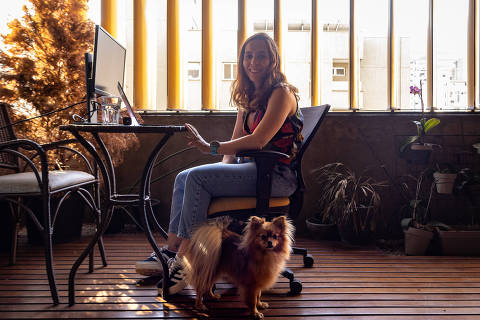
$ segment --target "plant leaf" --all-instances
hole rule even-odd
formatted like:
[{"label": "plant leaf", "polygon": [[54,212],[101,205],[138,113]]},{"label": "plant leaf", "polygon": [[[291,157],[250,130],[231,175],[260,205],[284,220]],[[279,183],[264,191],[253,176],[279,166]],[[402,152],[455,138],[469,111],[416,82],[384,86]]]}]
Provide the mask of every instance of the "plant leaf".
[{"label": "plant leaf", "polygon": [[432,118],[428,120],[427,120],[424,125],[424,132],[426,133],[430,130],[436,126],[440,123],[440,120],[437,118]]},{"label": "plant leaf", "polygon": [[410,226],[413,221],[413,219],[411,218],[405,218],[401,220],[401,225],[402,229],[406,230]]},{"label": "plant leaf", "polygon": [[400,148],[400,152],[405,152],[406,148],[411,144],[415,142],[419,139],[419,138],[418,134],[417,136],[410,136],[406,138],[404,142]]}]

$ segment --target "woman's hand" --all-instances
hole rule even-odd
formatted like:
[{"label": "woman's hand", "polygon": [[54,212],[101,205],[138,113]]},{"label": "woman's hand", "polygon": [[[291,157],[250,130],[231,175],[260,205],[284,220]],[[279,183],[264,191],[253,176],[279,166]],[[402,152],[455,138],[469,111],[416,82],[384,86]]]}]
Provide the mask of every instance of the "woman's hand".
[{"label": "woman's hand", "polygon": [[195,147],[204,153],[210,153],[210,144],[206,142],[203,138],[199,133],[195,127],[190,124],[186,123],[185,122],[185,126],[187,130],[187,139],[189,140],[188,145],[191,146]]}]

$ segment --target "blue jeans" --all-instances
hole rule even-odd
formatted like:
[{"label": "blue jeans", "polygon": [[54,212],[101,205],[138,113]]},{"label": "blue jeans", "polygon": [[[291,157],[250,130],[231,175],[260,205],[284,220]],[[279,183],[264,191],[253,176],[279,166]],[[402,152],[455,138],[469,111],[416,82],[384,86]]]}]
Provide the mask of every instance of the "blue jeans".
[{"label": "blue jeans", "polygon": [[[212,197],[231,197],[250,196],[254,197],[256,194],[256,178],[257,172],[255,163],[251,162],[236,164],[226,164],[222,162],[198,166],[183,171],[178,174],[175,180],[172,199],[169,229],[169,232],[175,233],[179,237],[189,239],[192,230],[194,226],[207,220],[207,211]],[[276,165],[274,168],[274,173],[272,177],[272,196],[279,197],[289,196],[296,190],[297,184],[296,176],[295,172],[288,167],[283,165]]]}]

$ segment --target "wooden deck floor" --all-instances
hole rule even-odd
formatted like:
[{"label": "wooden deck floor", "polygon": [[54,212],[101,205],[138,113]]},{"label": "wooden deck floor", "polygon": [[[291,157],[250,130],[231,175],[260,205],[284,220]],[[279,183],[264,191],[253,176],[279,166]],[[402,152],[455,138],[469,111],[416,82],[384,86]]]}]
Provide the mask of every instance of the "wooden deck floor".
[{"label": "wooden deck floor", "polygon": [[[320,242],[307,239],[298,239],[297,244],[308,248],[315,258],[314,268],[303,268],[301,257],[295,255],[288,264],[303,283],[303,292],[297,296],[287,296],[288,284],[285,279],[280,279],[273,289],[263,295],[270,306],[264,313],[266,318],[275,319],[424,319],[480,319],[480,257],[414,257],[391,255],[374,248],[360,248],[346,247],[334,242]],[[7,254],[0,254],[0,318],[11,319],[92,318],[101,319],[144,318],[154,319],[175,318],[202,318],[193,309],[194,291],[187,288],[167,302],[157,297],[156,285],[137,287],[136,282],[140,277],[135,273],[134,262],[144,258],[151,252],[143,234],[131,233],[104,236],[109,264],[106,268],[98,267],[93,274],[86,273],[86,265],[81,268],[77,278],[77,304],[71,308],[67,304],[67,283],[68,273],[74,259],[84,247],[88,237],[70,243],[54,245],[55,262],[61,305],[52,306],[44,268],[43,248],[29,245],[22,238],[19,245],[18,262],[15,266],[7,266]],[[216,291],[224,295],[220,301],[207,303],[210,309],[209,318],[246,318],[245,311],[234,289],[226,283],[219,283]]]}]

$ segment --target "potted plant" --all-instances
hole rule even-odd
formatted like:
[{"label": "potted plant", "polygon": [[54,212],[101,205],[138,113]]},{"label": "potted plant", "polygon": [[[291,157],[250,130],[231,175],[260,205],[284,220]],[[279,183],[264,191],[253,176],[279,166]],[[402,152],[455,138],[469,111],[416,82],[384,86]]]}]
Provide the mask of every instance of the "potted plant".
[{"label": "potted plant", "polygon": [[319,211],[322,223],[336,223],[340,236],[343,242],[360,244],[367,242],[371,239],[371,235],[375,228],[375,217],[379,211],[381,200],[377,189],[387,185],[383,182],[378,182],[364,173],[357,175],[342,163],[332,163],[323,166],[313,171],[313,175],[316,183],[320,186]]},{"label": "potted plant", "polygon": [[421,116],[420,120],[414,120],[413,123],[415,124],[418,134],[406,137],[400,148],[401,156],[406,159],[409,163],[418,164],[424,164],[428,163],[428,160],[433,149],[440,146],[436,144],[426,143],[424,139],[427,133],[441,122],[438,118],[434,118],[426,119],[424,111],[424,105],[422,93],[422,83],[420,80],[420,88],[416,86],[410,86],[410,93],[415,96],[418,95],[421,102]]},{"label": "potted plant", "polygon": [[470,168],[464,168],[458,171],[456,184],[454,188],[456,196],[464,197],[466,206],[465,207],[464,216],[462,220],[463,224],[451,226],[448,228],[437,229],[443,255],[480,255],[480,174],[474,171]]},{"label": "potted plant", "polygon": [[[433,169],[427,168],[420,173],[418,177],[411,175],[406,175],[407,181],[401,183],[401,193],[406,201],[405,205],[401,207],[402,214],[405,218],[401,219],[401,225],[404,231],[405,245],[405,253],[408,255],[424,255],[428,248],[434,236],[435,228],[449,228],[441,222],[430,220],[430,206],[435,183],[430,183],[433,172]],[[415,194],[411,194],[408,182],[414,181],[415,187]]]},{"label": "potted plant", "polygon": [[446,164],[442,166],[437,163],[437,170],[433,174],[434,181],[436,186],[437,193],[444,194],[452,194],[453,189],[455,181],[457,177],[457,171],[452,164]]},{"label": "potted plant", "polygon": [[[10,112],[18,138],[32,139],[40,143],[47,143],[72,138],[70,134],[57,128],[61,125],[72,122],[74,114],[85,115],[86,110],[84,102],[85,90],[85,76],[84,53],[92,51],[94,39],[94,23],[87,18],[88,0],[70,2],[64,1],[34,1],[29,5],[24,7],[24,16],[8,23],[8,32],[2,36],[3,47],[0,51],[0,64],[2,68],[0,75],[0,94],[2,101],[12,105]],[[128,134],[107,135],[103,141],[109,146],[115,146],[111,150],[112,160],[116,166],[123,162],[127,150],[133,151],[139,147],[139,141],[136,135]],[[48,152],[49,162],[55,163],[57,168],[62,168],[75,162],[78,156],[73,153],[60,151]],[[78,209],[77,219],[65,219],[66,226],[71,226],[76,221],[83,222],[83,208],[78,208],[79,204],[75,197],[65,200]],[[74,230],[81,230],[81,224],[77,224]],[[61,225],[60,214],[56,225]],[[73,235],[67,232],[67,236]]]}]

